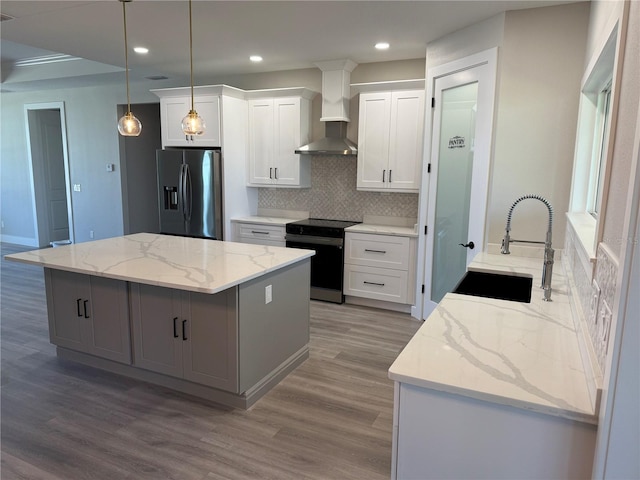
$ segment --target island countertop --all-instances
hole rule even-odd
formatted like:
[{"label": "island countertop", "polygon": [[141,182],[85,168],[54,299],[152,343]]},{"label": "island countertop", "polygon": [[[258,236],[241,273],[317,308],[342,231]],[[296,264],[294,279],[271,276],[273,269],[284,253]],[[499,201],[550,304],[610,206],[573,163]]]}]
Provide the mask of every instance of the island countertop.
[{"label": "island countertop", "polygon": [[136,234],[53,248],[40,249],[6,256],[7,260],[15,261],[49,268],[175,289],[214,294],[313,256],[315,252],[310,250],[258,245],[147,233]]},{"label": "island countertop", "polygon": [[543,260],[521,257],[480,253],[469,266],[469,270],[510,273],[533,276],[532,300],[530,304],[448,293],[427,319],[390,368],[389,377],[394,380],[416,386],[465,396],[593,424],[598,423],[594,397],[589,391],[586,371],[583,364],[569,302],[566,278],[560,261],[555,264],[552,286],[552,302],[544,302],[540,284]]}]

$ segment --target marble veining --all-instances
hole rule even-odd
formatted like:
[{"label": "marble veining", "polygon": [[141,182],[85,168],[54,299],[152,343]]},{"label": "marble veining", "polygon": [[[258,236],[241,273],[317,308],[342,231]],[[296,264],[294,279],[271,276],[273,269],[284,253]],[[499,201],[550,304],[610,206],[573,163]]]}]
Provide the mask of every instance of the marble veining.
[{"label": "marble veining", "polygon": [[281,217],[254,216],[253,216],[246,217],[236,218],[231,219],[231,223],[232,222],[252,223],[257,224],[269,224],[281,226],[300,220],[300,219]]},{"label": "marble veining", "polygon": [[385,235],[400,236],[416,238],[418,235],[413,227],[408,227],[389,225],[379,225],[362,223],[345,228],[345,232],[358,233],[363,233]]},{"label": "marble veining", "polygon": [[6,259],[45,267],[164,287],[212,294],[240,284],[267,273],[301,261],[314,255],[312,250],[277,247],[154,234],[141,233],[126,236],[8,255]]},{"label": "marble veining", "polygon": [[454,294],[447,294],[388,370],[391,379],[420,387],[453,393],[491,402],[595,424],[598,418],[592,405],[569,302],[566,278],[560,265],[554,270],[552,302],[544,302],[542,292],[539,288],[542,266],[538,259],[480,253],[470,266],[470,270],[516,273],[533,276],[534,284],[531,304]]}]

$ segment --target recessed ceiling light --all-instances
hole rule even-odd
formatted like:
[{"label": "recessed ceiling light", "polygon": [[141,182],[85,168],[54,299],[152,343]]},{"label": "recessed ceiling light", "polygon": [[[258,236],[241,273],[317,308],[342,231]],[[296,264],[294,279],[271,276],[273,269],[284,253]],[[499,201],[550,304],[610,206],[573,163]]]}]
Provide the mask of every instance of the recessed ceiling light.
[{"label": "recessed ceiling light", "polygon": [[380,42],[375,44],[375,48],[379,50],[385,50],[389,48],[390,46],[390,44],[386,42]]},{"label": "recessed ceiling light", "polygon": [[148,48],[144,47],[134,47],[134,52],[138,53],[139,54],[146,54],[149,52]]},{"label": "recessed ceiling light", "polygon": [[260,62],[264,59],[261,56],[257,55],[252,55],[248,58],[250,58],[250,61],[255,62]]}]

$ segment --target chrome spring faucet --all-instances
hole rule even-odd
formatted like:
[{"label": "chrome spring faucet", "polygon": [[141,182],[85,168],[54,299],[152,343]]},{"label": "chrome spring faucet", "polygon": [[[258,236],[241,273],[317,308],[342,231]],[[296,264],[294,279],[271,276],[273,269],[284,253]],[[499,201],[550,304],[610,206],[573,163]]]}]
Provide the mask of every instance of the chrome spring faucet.
[{"label": "chrome spring faucet", "polygon": [[[518,198],[511,206],[508,213],[505,231],[505,235],[502,241],[501,254],[510,254],[509,248],[510,242],[525,243],[536,243],[545,245],[541,287],[544,292],[544,301],[551,301],[551,284],[554,259],[554,251],[552,247],[552,231],[553,209],[549,202],[539,195],[529,194]],[[526,199],[535,199],[540,201],[545,204],[549,212],[548,223],[548,227],[545,241],[516,240],[510,238],[511,222],[514,208],[520,202]]]}]

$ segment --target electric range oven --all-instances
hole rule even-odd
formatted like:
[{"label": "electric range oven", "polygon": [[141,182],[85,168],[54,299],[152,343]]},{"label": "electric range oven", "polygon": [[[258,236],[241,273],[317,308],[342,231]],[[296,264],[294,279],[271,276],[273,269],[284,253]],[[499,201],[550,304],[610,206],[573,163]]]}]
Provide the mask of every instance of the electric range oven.
[{"label": "electric range oven", "polygon": [[316,254],[311,259],[311,284],[310,295],[311,299],[339,303],[344,303],[343,286],[344,258],[344,229],[360,222],[310,218],[286,224],[286,247],[315,250]]}]

